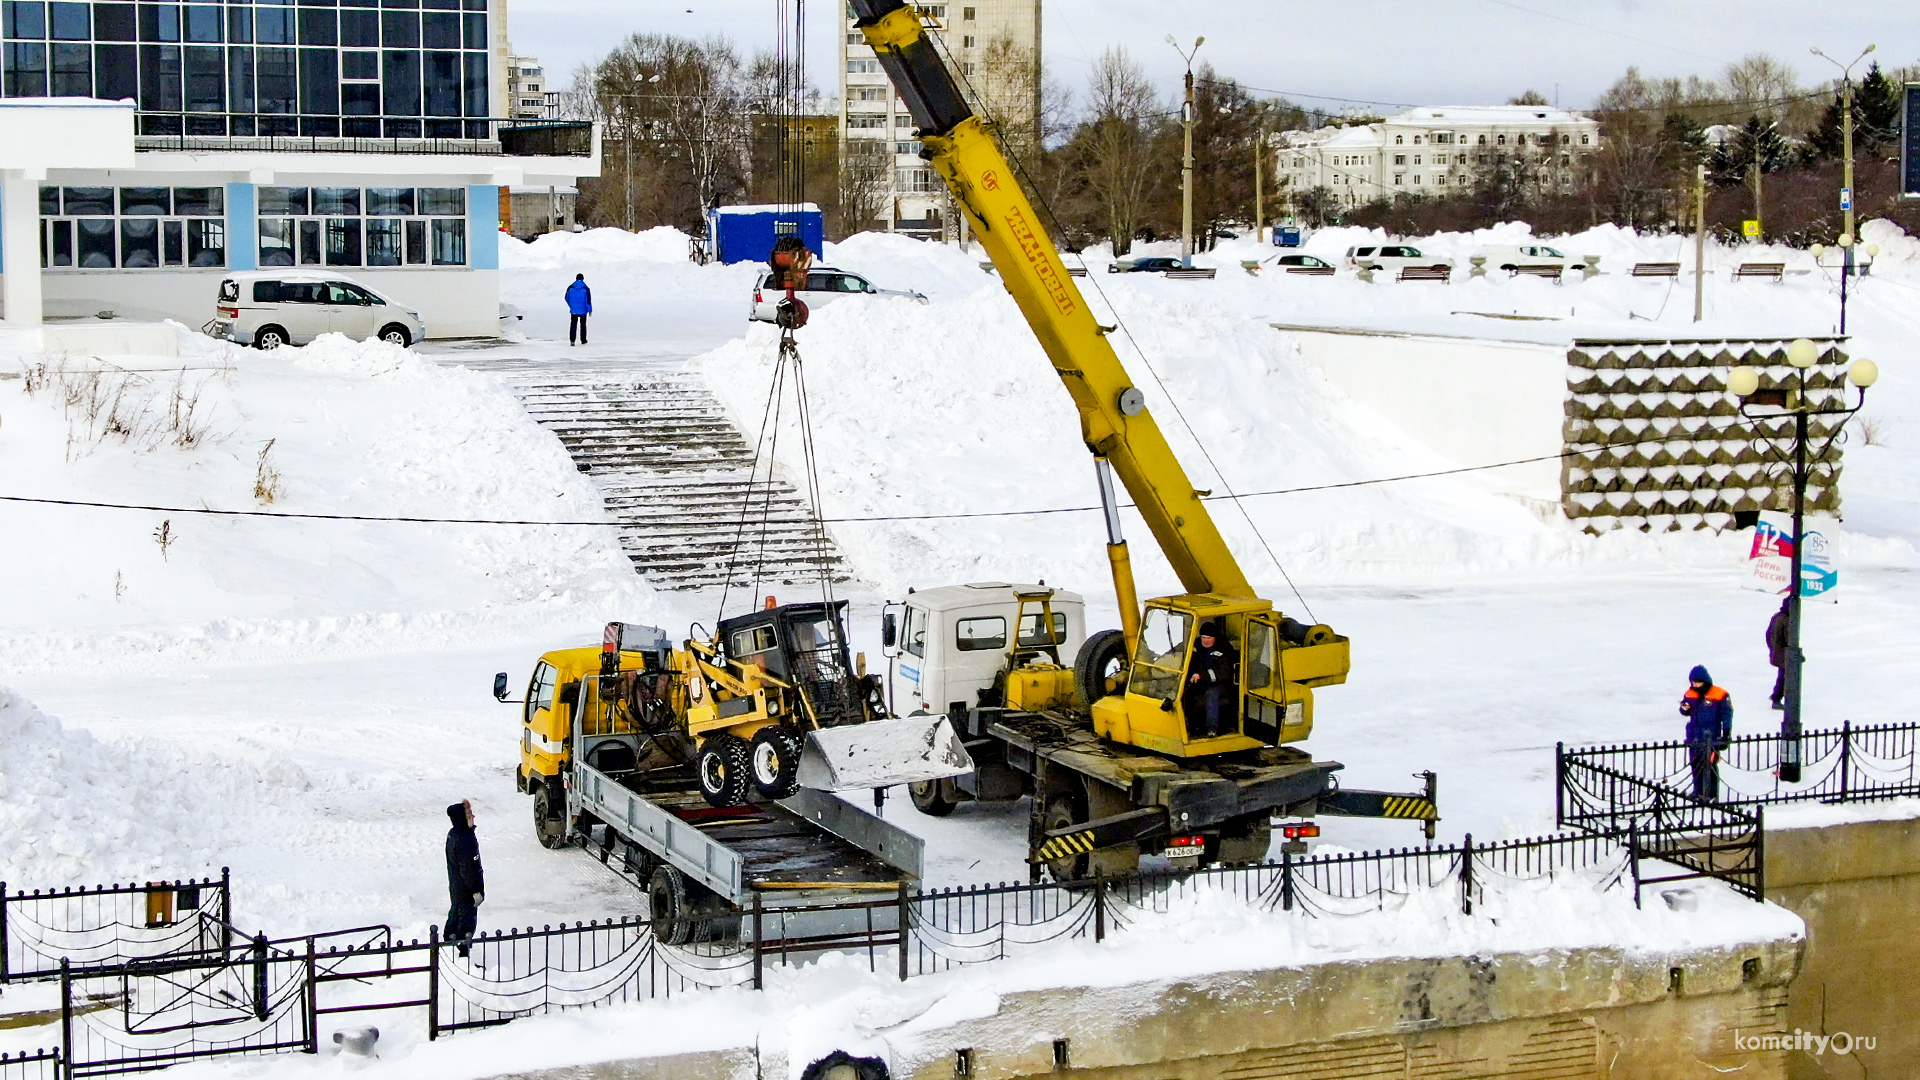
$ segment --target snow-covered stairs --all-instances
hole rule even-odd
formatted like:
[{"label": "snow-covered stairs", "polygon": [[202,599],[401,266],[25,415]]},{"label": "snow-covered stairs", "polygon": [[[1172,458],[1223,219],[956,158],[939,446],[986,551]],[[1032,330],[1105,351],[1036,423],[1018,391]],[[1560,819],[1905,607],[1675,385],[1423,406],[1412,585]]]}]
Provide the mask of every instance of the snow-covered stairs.
[{"label": "snow-covered stairs", "polygon": [[462,357],[457,364],[497,373],[508,383],[536,421],[553,432],[600,490],[610,515],[620,523],[620,544],[643,576],[662,588],[686,590],[728,585],[812,584],[818,581],[822,564],[835,581],[847,580],[841,554],[813,522],[799,493],[777,475],[769,482],[764,465],[754,477],[752,447],[697,376],[667,365],[587,366],[512,359]]}]

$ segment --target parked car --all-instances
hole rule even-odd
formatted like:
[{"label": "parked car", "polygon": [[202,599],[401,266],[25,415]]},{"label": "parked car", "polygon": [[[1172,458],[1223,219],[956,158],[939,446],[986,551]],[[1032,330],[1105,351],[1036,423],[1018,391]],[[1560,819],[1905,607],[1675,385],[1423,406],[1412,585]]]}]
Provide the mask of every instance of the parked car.
[{"label": "parked car", "polygon": [[1346,255],[1347,266],[1356,269],[1383,270],[1394,272],[1407,267],[1427,268],[1448,270],[1452,269],[1451,261],[1440,257],[1423,254],[1419,249],[1408,245],[1364,245],[1349,248]]},{"label": "parked car", "polygon": [[1175,257],[1144,257],[1135,259],[1118,259],[1108,267],[1110,273],[1144,272],[1162,272],[1186,268],[1180,259]]},{"label": "parked car", "polygon": [[229,274],[219,284],[215,317],[208,330],[215,336],[269,351],[282,345],[302,345],[325,333],[336,332],[358,340],[376,338],[405,347],[427,336],[422,315],[368,285],[339,275],[289,271],[263,271]]},{"label": "parked car", "polygon": [[[927,303],[927,296],[916,291],[879,288],[860,275],[830,267],[815,266],[808,271],[806,289],[795,290],[795,295],[812,310],[817,310],[821,305],[854,295],[896,297]],[[750,321],[775,322],[777,318],[777,305],[785,296],[785,291],[775,288],[773,275],[767,273],[755,288],[749,317]]]},{"label": "parked car", "polygon": [[1475,253],[1485,257],[1484,268],[1512,271],[1522,267],[1557,266],[1565,270],[1584,269],[1585,261],[1582,257],[1566,254],[1552,247],[1538,244],[1524,245],[1496,245],[1483,248]]},{"label": "parked car", "polygon": [[1289,267],[1300,268],[1317,268],[1334,269],[1333,265],[1315,256],[1303,254],[1283,254],[1268,257],[1264,265],[1284,270]]}]

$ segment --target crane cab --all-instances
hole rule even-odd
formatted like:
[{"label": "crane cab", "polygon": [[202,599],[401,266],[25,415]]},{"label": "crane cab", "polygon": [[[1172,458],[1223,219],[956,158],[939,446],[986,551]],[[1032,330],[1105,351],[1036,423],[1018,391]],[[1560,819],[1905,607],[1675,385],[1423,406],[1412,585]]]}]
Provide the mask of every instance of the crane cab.
[{"label": "crane cab", "polygon": [[[1091,703],[1094,731],[1114,741],[1177,757],[1195,757],[1274,746],[1307,738],[1312,728],[1312,688],[1343,683],[1350,666],[1350,641],[1323,624],[1307,625],[1280,615],[1268,601],[1208,594],[1190,594],[1151,600],[1146,606],[1122,691]],[[1192,682],[1201,626],[1218,623],[1222,640],[1237,654],[1217,734],[1209,737],[1205,727],[1205,700]]]}]

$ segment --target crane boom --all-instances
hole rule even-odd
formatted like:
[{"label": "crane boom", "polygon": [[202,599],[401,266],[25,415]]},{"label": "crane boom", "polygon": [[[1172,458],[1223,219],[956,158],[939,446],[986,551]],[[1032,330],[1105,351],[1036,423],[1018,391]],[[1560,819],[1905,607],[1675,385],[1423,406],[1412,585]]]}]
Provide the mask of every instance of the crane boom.
[{"label": "crane boom", "polygon": [[[1035,334],[1079,412],[1084,442],[1095,455],[1110,462],[1186,591],[1249,598],[1256,596],[1196,490],[1106,336],[1112,329],[1099,326],[989,128],[969,107],[911,4],[899,0],[851,0],[858,24],[915,120],[925,156],[942,177]],[[1116,555],[1116,577],[1123,571],[1125,554]],[[1120,588],[1131,593],[1130,577]]]}]

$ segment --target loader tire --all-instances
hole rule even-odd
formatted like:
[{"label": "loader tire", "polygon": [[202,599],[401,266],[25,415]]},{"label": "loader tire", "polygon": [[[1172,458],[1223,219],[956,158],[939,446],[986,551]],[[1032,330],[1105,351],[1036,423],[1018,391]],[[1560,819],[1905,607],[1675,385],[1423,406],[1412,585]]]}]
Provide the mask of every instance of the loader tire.
[{"label": "loader tire", "polygon": [[1101,698],[1121,692],[1124,687],[1127,664],[1125,636],[1120,630],[1108,629],[1095,632],[1087,637],[1077,654],[1074,666],[1075,685],[1088,707]]},{"label": "loader tire", "polygon": [[909,785],[909,793],[915,808],[925,814],[935,817],[945,817],[953,812],[958,802],[956,785],[950,777],[914,782]]},{"label": "loader tire", "polygon": [[797,774],[803,743],[800,733],[784,723],[763,728],[755,734],[750,747],[750,769],[753,786],[763,796],[770,799],[783,799],[793,796],[799,789]]},{"label": "loader tire", "polygon": [[711,805],[717,808],[735,807],[746,803],[750,780],[750,750],[746,741],[735,735],[724,733],[709,738],[701,744],[696,767],[702,794]]},{"label": "loader tire", "polygon": [[533,801],[534,826],[538,840],[544,848],[558,850],[568,845],[568,831],[565,817],[564,796],[560,796],[557,808],[554,788],[546,784],[538,784]]}]

